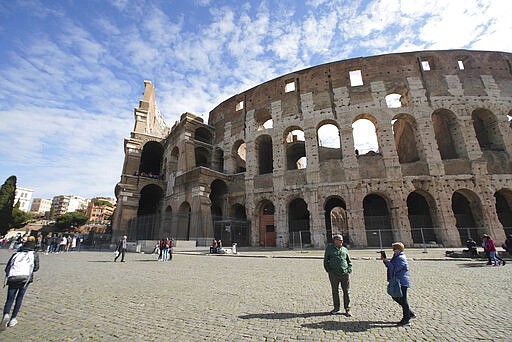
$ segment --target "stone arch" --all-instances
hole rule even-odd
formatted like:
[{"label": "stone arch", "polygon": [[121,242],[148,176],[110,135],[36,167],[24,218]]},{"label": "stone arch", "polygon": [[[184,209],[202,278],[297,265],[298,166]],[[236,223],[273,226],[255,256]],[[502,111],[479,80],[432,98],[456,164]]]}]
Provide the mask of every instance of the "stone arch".
[{"label": "stone arch", "polygon": [[272,139],[270,135],[265,134],[258,137],[255,142],[255,147],[258,163],[258,174],[265,174],[273,172],[273,154]]},{"label": "stone arch", "polygon": [[163,146],[159,142],[153,141],[148,141],[144,146],[142,150],[140,162],[138,171],[141,176],[158,176],[160,173],[163,158],[164,150]]},{"label": "stone arch", "polygon": [[292,126],[285,130],[284,135],[284,139],[286,154],[286,160],[287,170],[293,170],[306,168],[307,164],[307,159],[306,154],[304,132],[300,127],[296,126]]},{"label": "stone arch", "polygon": [[482,206],[481,202],[477,194],[470,190],[466,189],[459,189],[452,194],[452,210],[456,220],[456,226],[459,232],[461,242],[464,246],[468,239],[472,239],[476,241],[479,241],[482,235],[488,232],[484,224]]},{"label": "stone arch", "polygon": [[413,243],[419,244],[428,243],[433,241],[437,243],[441,242],[434,228],[433,217],[431,206],[434,205],[434,199],[429,194],[422,191],[414,191],[409,194],[407,198],[408,217],[411,229]]},{"label": "stone arch", "polygon": [[211,191],[209,196],[211,204],[211,214],[213,221],[217,221],[223,219],[226,208],[227,196],[228,192],[228,188],[225,182],[219,179],[215,179],[210,186]]},{"label": "stone arch", "polygon": [[310,221],[310,213],[308,209],[307,203],[301,198],[295,198],[289,202],[288,207],[288,225],[290,237],[290,243],[295,245],[302,242],[302,245],[307,245],[311,244]]},{"label": "stone arch", "polygon": [[206,148],[202,147],[196,147],[195,150],[195,166],[198,167],[205,167],[210,168],[210,163],[211,157],[210,153]]},{"label": "stone arch", "polygon": [[190,240],[190,226],[191,212],[191,208],[190,204],[185,200],[180,206],[178,210],[176,239],[181,240]]},{"label": "stone arch", "polygon": [[334,121],[328,120],[320,123],[317,127],[317,138],[318,146],[319,162],[331,159],[342,159],[341,137],[338,124]]},{"label": "stone arch", "polygon": [[204,127],[199,127],[195,130],[194,135],[194,139],[208,144],[212,144],[213,136],[213,135],[209,130]]},{"label": "stone arch", "polygon": [[262,130],[268,129],[273,127],[273,122],[271,112],[266,109],[260,109],[255,111],[254,116],[257,131]]},{"label": "stone arch", "polygon": [[512,189],[500,189],[499,191],[495,192],[494,196],[496,200],[495,206],[498,219],[503,226],[505,231],[506,235],[512,234]]},{"label": "stone arch", "polygon": [[418,148],[419,142],[419,135],[417,131],[417,126],[416,121],[412,115],[402,113],[395,116],[392,121],[392,125],[395,144],[400,163],[411,163],[420,160]]},{"label": "stone arch", "polygon": [[148,240],[157,238],[159,233],[161,203],[163,198],[164,192],[160,186],[154,184],[150,184],[143,187],[140,192],[140,197],[138,205],[136,221],[134,223],[135,235],[136,240]]},{"label": "stone arch", "polygon": [[361,114],[356,116],[352,122],[354,145],[357,154],[363,155],[369,153],[379,153],[380,149],[378,141],[377,132],[377,122],[376,118],[372,115],[368,114]]},{"label": "stone arch", "polygon": [[176,145],[172,150],[170,156],[170,157],[168,160],[168,168],[170,172],[175,172],[178,170],[179,150],[179,149]]},{"label": "stone arch", "polygon": [[454,113],[446,109],[438,109],[432,113],[432,121],[435,137],[442,160],[453,159],[457,159],[466,157],[466,152],[463,140],[463,135],[456,116]]},{"label": "stone arch", "polygon": [[332,243],[332,236],[336,234],[340,234],[344,237],[344,241],[346,244],[350,244],[346,207],[346,204],[342,197],[336,196],[329,196],[324,203],[324,214],[326,231],[326,235],[327,243]]},{"label": "stone arch", "polygon": [[234,161],[235,173],[239,173],[247,171],[246,170],[246,154],[247,154],[245,141],[241,140],[239,140],[234,143],[232,151],[232,158]]},{"label": "stone arch", "polygon": [[220,148],[216,148],[214,152],[214,169],[220,172],[224,172],[224,151]]},{"label": "stone arch", "polygon": [[503,138],[500,132],[499,128],[499,124],[496,117],[493,113],[486,109],[479,108],[472,112],[472,116],[473,124],[478,142],[482,151],[486,150],[497,151],[504,151],[505,149]]},{"label": "stone arch", "polygon": [[393,242],[393,237],[391,220],[391,216],[388,205],[387,200],[380,195],[374,193],[366,196],[363,200],[363,207],[365,227],[367,239],[367,243],[369,247],[375,247],[390,246]]},{"label": "stone arch", "polygon": [[274,222],[274,218],[275,208],[273,202],[267,199],[263,199],[265,200],[260,201],[257,207],[259,215],[259,241],[258,245],[261,247],[276,247],[276,234]]}]

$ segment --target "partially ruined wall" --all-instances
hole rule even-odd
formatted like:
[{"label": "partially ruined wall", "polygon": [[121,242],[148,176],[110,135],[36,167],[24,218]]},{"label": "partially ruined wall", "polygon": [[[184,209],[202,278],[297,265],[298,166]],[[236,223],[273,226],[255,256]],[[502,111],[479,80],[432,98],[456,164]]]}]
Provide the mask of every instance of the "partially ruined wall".
[{"label": "partially ruined wall", "polygon": [[[329,219],[331,209],[341,207],[345,213],[343,233],[350,244],[358,246],[376,245],[374,228],[382,228],[371,221],[375,217],[384,218],[382,227],[386,229],[384,243],[399,240],[410,246],[418,242],[418,223],[414,223],[415,212],[428,217],[438,245],[459,246],[465,237],[465,227],[472,229],[471,238],[488,232],[499,241],[504,240],[506,227],[500,222],[510,222],[512,203],[512,128],[507,116],[512,113],[512,55],[507,53],[458,50],[394,54],[338,61],[295,72],[264,83],[224,101],[210,112],[208,124],[186,112],[163,141],[162,180],[152,182],[164,188],[158,211],[161,218],[158,234],[205,241],[215,237],[212,221],[221,222],[233,217],[245,219],[250,226],[250,245],[287,246],[296,232],[304,229],[308,231],[307,244],[322,248],[336,230]],[[352,124],[360,119],[368,119],[374,124],[379,149],[365,153],[356,153]],[[337,127],[338,148],[321,147],[318,131],[325,123]],[[135,200],[142,188],[133,179],[118,186],[118,190],[130,184]],[[386,97],[391,94],[398,95],[400,107],[387,105]],[[360,72],[362,84],[349,76],[353,71]],[[132,161],[127,149],[124,174]],[[134,214],[133,210],[119,215],[119,219]],[[273,214],[267,214],[269,202],[273,204]],[[295,135],[297,130],[303,131],[304,138]]]}]

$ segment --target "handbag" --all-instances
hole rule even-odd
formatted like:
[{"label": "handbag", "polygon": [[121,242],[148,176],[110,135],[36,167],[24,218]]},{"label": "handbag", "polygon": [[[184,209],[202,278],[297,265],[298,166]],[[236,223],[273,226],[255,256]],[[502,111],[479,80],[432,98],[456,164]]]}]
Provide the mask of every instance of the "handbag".
[{"label": "handbag", "polygon": [[119,256],[119,251],[117,250],[113,252],[113,257],[116,258]]},{"label": "handbag", "polygon": [[387,293],[392,297],[402,297],[403,295],[401,288],[401,285],[399,279],[394,275],[393,274],[389,280],[387,287]]}]

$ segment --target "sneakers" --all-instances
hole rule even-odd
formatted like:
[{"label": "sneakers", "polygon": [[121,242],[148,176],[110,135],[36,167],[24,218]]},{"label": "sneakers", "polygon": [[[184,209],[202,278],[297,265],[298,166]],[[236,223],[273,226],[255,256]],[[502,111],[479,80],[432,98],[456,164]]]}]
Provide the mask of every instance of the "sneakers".
[{"label": "sneakers", "polygon": [[10,327],[14,327],[18,322],[16,318],[12,318],[9,322],[7,326]]},{"label": "sneakers", "polygon": [[397,323],[398,326],[402,326],[409,325],[409,320],[406,320],[402,319],[401,321]]},{"label": "sneakers", "polygon": [[350,312],[350,309],[346,309],[345,312],[345,316],[349,317],[353,317],[352,316]]},{"label": "sneakers", "polygon": [[332,309],[334,310],[330,311],[330,314],[335,315],[340,315],[344,313],[340,310],[338,309]]},{"label": "sneakers", "polygon": [[5,330],[9,321],[9,314],[5,314],[2,319],[0,323],[0,331]]}]

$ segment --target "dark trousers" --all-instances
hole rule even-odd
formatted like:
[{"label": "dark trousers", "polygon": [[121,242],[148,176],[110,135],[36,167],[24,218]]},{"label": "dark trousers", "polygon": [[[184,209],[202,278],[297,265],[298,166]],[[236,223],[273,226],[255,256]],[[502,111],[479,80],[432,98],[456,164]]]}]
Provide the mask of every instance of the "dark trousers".
[{"label": "dark trousers", "polygon": [[119,250],[119,254],[114,258],[114,261],[117,261],[117,259],[120,255],[121,257],[121,262],[125,261],[124,260],[126,249],[122,248]]},{"label": "dark trousers", "polygon": [[340,303],[339,288],[341,283],[341,287],[343,294],[343,298],[344,310],[348,310],[350,306],[350,302],[349,291],[350,286],[349,281],[349,274],[347,273],[340,275],[329,273],[329,278],[331,286],[332,291],[333,303],[335,311],[340,309]]},{"label": "dark trousers", "polygon": [[410,309],[407,298],[407,289],[409,289],[405,286],[401,286],[401,288],[403,296],[401,297],[392,297],[394,301],[401,305],[403,312],[403,318],[401,318],[405,321],[409,321],[410,318],[413,313]]},{"label": "dark trousers", "polygon": [[9,285],[8,288],[7,295],[7,299],[4,307],[3,314],[9,314],[15,299],[15,303],[11,318],[15,318],[16,317],[21,306],[26,291],[28,287],[28,284],[22,283],[23,284]]}]

